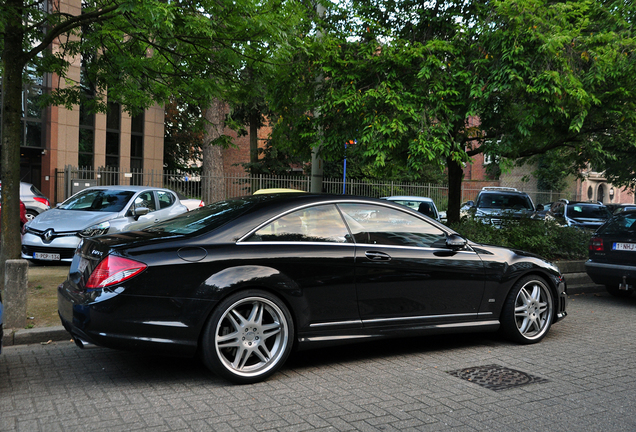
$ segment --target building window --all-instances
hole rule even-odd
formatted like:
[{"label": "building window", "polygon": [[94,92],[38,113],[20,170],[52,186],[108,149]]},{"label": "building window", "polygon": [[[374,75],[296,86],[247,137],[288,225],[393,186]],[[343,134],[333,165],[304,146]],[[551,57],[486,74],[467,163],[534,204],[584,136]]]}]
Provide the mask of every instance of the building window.
[{"label": "building window", "polygon": [[106,159],[106,167],[118,169],[119,167],[120,151],[120,139],[121,109],[119,104],[111,102],[108,102],[108,108],[106,122],[106,149],[105,153]]},{"label": "building window", "polygon": [[80,105],[79,134],[78,159],[78,164],[79,168],[85,168],[91,170],[94,168],[94,147],[95,125],[95,113],[89,113],[87,107],[84,105]]},{"label": "building window", "polygon": [[131,131],[130,154],[130,167],[133,174],[131,184],[138,185],[143,185],[143,165],[144,121],[145,117],[143,112],[131,118]]}]

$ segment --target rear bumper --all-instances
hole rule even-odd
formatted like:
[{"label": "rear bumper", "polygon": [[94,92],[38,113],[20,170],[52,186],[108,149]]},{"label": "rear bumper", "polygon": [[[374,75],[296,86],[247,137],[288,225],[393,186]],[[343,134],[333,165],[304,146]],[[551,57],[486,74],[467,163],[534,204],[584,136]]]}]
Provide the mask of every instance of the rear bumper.
[{"label": "rear bumper", "polygon": [[[190,357],[196,355],[199,327],[195,323],[204,321],[193,317],[181,320],[183,312],[193,308],[192,302],[182,301],[183,309],[176,310],[175,305],[179,299],[169,299],[157,297],[138,297],[119,294],[113,291],[97,290],[90,292],[74,292],[67,281],[58,287],[58,312],[63,326],[74,338],[79,340],[78,346],[89,344],[110,348],[137,351],[151,351],[156,353],[175,356]],[[148,311],[153,310],[154,315]]]},{"label": "rear bumper", "polygon": [[597,284],[614,286],[623,283],[624,278],[629,285],[636,285],[636,266],[594,262],[595,261],[587,261],[585,265],[587,275]]}]

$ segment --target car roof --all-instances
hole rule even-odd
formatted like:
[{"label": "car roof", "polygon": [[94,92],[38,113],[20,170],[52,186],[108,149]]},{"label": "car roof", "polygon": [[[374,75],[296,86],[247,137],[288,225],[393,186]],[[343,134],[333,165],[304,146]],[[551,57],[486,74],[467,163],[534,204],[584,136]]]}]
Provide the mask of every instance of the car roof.
[{"label": "car roof", "polygon": [[387,200],[403,200],[416,201],[429,202],[433,202],[432,198],[427,197],[413,196],[390,196],[388,197],[383,197],[380,199]]},{"label": "car roof", "polygon": [[501,189],[491,190],[493,189],[483,190],[483,189],[479,192],[480,196],[482,194],[487,194],[508,195],[523,195],[527,196],[528,195],[526,192]]},{"label": "car roof", "polygon": [[170,192],[175,193],[175,192],[169,189],[165,188],[148,186],[118,185],[113,185],[109,186],[92,186],[81,190],[120,190],[137,192],[141,191],[150,190],[158,190]]},{"label": "car roof", "polygon": [[624,211],[613,215],[613,217],[617,218],[618,217],[623,217],[636,216],[636,210],[627,210],[629,211]]},{"label": "car roof", "polygon": [[252,194],[256,195],[261,194],[284,193],[306,193],[305,191],[288,188],[268,188],[264,189],[259,189]]},{"label": "car roof", "polygon": [[235,198],[253,202],[255,204],[254,208],[267,209],[274,212],[309,205],[313,205],[323,203],[337,203],[357,201],[363,201],[392,207],[402,211],[407,210],[411,210],[406,207],[388,200],[364,196],[318,193],[306,192],[308,193],[280,193],[251,195]]},{"label": "car roof", "polygon": [[601,206],[605,207],[605,205],[604,204],[599,202],[579,201],[567,201],[569,202],[565,202],[565,204],[570,205],[577,204],[575,205],[592,206]]}]

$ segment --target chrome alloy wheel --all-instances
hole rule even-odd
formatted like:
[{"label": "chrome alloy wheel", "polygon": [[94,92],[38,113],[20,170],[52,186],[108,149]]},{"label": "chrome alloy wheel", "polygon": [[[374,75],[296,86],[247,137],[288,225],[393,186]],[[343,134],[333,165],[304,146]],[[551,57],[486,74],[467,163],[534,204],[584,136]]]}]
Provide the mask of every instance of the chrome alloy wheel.
[{"label": "chrome alloy wheel", "polygon": [[286,316],[278,305],[264,297],[246,297],[237,301],[225,310],[218,322],[215,332],[215,347],[218,358],[222,364],[230,373],[244,377],[255,377],[265,374],[271,369],[277,366],[286,352],[290,331]]},{"label": "chrome alloy wheel", "polygon": [[533,278],[525,283],[520,289],[516,297],[514,311],[514,316],[517,328],[521,336],[529,340],[541,338],[550,326],[553,312],[553,303],[552,296],[547,286],[541,281]]}]

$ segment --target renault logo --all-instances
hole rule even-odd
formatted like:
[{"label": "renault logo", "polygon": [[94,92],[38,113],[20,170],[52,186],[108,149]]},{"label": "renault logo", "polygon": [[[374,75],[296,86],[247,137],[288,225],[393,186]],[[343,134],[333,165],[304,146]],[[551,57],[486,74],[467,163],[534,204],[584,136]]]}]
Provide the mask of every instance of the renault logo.
[{"label": "renault logo", "polygon": [[47,229],[43,234],[43,238],[45,242],[50,242],[54,237],[55,236],[54,231],[53,229]]}]

